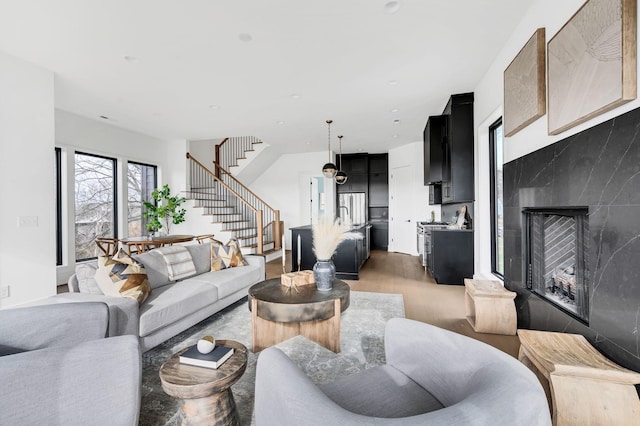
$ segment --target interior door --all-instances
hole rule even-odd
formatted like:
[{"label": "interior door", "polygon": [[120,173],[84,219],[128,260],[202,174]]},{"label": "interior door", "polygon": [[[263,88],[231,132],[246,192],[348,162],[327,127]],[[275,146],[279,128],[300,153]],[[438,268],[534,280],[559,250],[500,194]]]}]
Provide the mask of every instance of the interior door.
[{"label": "interior door", "polygon": [[392,169],[390,179],[391,185],[390,208],[391,217],[390,232],[391,241],[389,245],[391,251],[409,254],[416,255],[416,226],[412,216],[414,209],[413,194],[411,193],[413,172],[412,165],[397,167]]}]

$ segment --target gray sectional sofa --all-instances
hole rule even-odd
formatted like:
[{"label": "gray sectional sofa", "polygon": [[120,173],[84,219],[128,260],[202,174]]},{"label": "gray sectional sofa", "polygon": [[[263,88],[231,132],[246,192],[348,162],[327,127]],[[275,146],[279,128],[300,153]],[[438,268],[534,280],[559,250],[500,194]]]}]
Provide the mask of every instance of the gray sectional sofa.
[{"label": "gray sectional sofa", "polygon": [[152,290],[150,296],[139,306],[135,300],[124,297],[110,297],[103,294],[94,278],[98,262],[79,264],[76,268],[76,273],[69,280],[69,293],[59,294],[48,299],[48,303],[60,303],[86,301],[101,301],[108,304],[110,313],[109,336],[132,334],[138,335],[142,351],[146,351],[170,338],[246,296],[248,287],[265,279],[265,257],[260,255],[244,255],[248,265],[225,269],[211,272],[210,243],[186,246],[190,253],[196,269],[196,275],[176,282],[170,282],[163,257],[154,250],[134,256],[145,268]]}]

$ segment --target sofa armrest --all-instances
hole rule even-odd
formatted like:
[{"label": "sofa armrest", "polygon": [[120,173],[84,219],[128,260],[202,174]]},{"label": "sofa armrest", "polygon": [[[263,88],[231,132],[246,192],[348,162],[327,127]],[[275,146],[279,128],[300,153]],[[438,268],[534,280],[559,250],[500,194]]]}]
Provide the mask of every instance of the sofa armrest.
[{"label": "sofa armrest", "polygon": [[109,318],[109,312],[106,304],[100,302],[82,303],[65,303],[50,305],[22,307],[0,310],[0,343],[5,345],[24,350],[31,350],[57,346],[68,346],[91,340],[102,338],[106,337]]},{"label": "sofa armrest", "polygon": [[43,425],[47,424],[72,425],[137,425],[141,398],[141,354],[138,340],[132,335],[85,342],[75,346],[55,347],[6,356],[0,358],[0,409],[0,424],[25,425]]},{"label": "sofa armrest", "polygon": [[272,347],[262,351],[258,358],[256,370],[255,401],[254,412],[257,426],[280,425],[296,425],[373,424],[372,419],[349,412],[338,405],[327,396],[279,349]]},{"label": "sofa armrest", "polygon": [[262,268],[263,273],[263,280],[266,279],[266,258],[264,255],[254,254],[248,254],[243,256],[246,261],[251,265],[257,266]]},{"label": "sofa armrest", "polygon": [[69,277],[67,285],[70,293],[78,293],[80,292],[78,279],[77,274],[74,273],[71,277]]},{"label": "sofa armrest", "polygon": [[109,320],[107,336],[111,337],[123,335],[139,335],[139,306],[136,300],[126,297],[116,297],[83,293],[61,293],[42,300],[37,303],[46,304],[75,303],[83,303],[100,302],[104,303],[108,306],[109,314]]}]

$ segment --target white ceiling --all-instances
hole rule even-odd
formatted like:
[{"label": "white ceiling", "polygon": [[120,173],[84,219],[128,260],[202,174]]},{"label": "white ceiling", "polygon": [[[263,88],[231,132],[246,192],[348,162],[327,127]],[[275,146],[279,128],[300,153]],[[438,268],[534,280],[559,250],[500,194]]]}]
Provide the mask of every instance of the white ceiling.
[{"label": "white ceiling", "polygon": [[[97,120],[104,115],[115,125],[164,139],[203,139],[252,134],[284,152],[314,151],[327,149],[326,119],[333,119],[332,144],[337,144],[336,134],[344,134],[343,152],[385,152],[394,147],[419,140],[428,115],[440,114],[450,94],[472,91],[533,0],[400,0],[400,9],[394,14],[385,13],[385,0],[54,0],[0,0],[0,50],[55,72],[56,107]],[[251,34],[252,42],[240,41],[240,34]]]}]

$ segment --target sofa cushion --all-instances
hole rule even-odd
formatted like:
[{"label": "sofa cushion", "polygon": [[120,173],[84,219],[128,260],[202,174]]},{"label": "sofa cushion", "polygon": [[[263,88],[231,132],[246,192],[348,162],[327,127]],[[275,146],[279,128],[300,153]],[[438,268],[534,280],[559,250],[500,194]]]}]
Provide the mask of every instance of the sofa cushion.
[{"label": "sofa cushion", "polygon": [[248,264],[244,259],[239,245],[236,239],[231,239],[225,244],[222,243],[216,240],[212,240],[211,245],[211,271],[217,271],[228,268],[239,266],[245,266]]},{"label": "sofa cushion", "polygon": [[156,252],[156,250],[152,250],[141,254],[134,254],[133,258],[142,264],[146,270],[150,285],[153,291],[154,290],[159,287],[164,286],[172,282],[169,278],[165,261],[161,254]]},{"label": "sofa cushion", "polygon": [[210,243],[205,243],[203,244],[193,244],[185,246],[190,253],[198,275],[207,272],[211,271],[211,248]]},{"label": "sofa cushion", "polygon": [[95,276],[98,284],[105,295],[127,297],[131,298],[142,304],[152,291],[144,267],[128,256],[120,252],[116,256],[110,257],[99,257],[98,262],[98,268]]},{"label": "sofa cushion", "polygon": [[140,337],[145,337],[153,332],[181,319],[190,314],[218,300],[218,289],[209,282],[201,281],[195,277],[154,289],[147,301],[140,308]]},{"label": "sofa cushion", "polygon": [[389,365],[381,365],[327,384],[319,385],[320,389],[331,399],[343,408],[354,413],[370,417],[393,418],[400,418],[413,416],[445,408],[434,396],[400,371]]},{"label": "sofa cushion", "polygon": [[155,252],[160,254],[163,258],[168,272],[168,276],[169,280],[174,281],[185,279],[195,275],[197,272],[190,253],[184,246],[167,246],[156,249]]},{"label": "sofa cushion", "polygon": [[98,268],[97,262],[89,262],[77,264],[75,270],[78,283],[78,289],[80,293],[103,295],[103,293],[95,279],[96,272]]},{"label": "sofa cushion", "polygon": [[229,268],[218,271],[212,271],[192,278],[189,280],[196,280],[216,287],[220,299],[221,299],[238,291],[262,280],[263,278],[263,270],[259,266],[253,265],[248,265],[241,268]]}]

